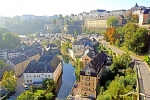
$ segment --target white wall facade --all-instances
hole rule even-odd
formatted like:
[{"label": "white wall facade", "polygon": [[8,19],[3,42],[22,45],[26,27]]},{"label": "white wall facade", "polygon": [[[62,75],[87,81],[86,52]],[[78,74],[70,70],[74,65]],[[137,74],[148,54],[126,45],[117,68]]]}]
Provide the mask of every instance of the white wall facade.
[{"label": "white wall facade", "polygon": [[0,59],[7,60],[7,52],[4,50],[0,50]]},{"label": "white wall facade", "polygon": [[43,82],[41,81],[47,78],[49,78],[53,79],[54,77],[53,78],[53,73],[38,73],[34,72],[36,73],[23,73],[24,81],[25,84],[33,84],[33,82]]}]

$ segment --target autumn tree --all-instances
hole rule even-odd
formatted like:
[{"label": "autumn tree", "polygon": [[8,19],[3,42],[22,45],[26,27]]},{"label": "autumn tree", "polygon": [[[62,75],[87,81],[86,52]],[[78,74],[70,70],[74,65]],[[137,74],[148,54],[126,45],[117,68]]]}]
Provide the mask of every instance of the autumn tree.
[{"label": "autumn tree", "polygon": [[0,85],[8,91],[10,92],[14,92],[16,88],[17,83],[16,85],[17,80],[13,72],[11,71],[7,72],[6,70],[5,72],[2,79],[0,83]]},{"label": "autumn tree", "polygon": [[118,21],[116,17],[110,17],[107,21],[108,28],[109,27],[113,27],[117,26]]},{"label": "autumn tree", "polygon": [[114,27],[112,27],[108,29],[106,33],[108,37],[109,42],[112,44],[114,44],[118,37],[118,33],[117,35],[116,31]]}]

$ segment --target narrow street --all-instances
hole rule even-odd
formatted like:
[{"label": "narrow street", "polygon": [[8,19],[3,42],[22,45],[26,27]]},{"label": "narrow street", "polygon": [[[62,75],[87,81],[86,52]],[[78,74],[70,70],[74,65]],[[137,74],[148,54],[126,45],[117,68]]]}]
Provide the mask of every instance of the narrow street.
[{"label": "narrow street", "polygon": [[9,97],[9,100],[17,100],[17,98],[21,93],[23,89],[24,91],[23,82],[24,84],[23,76],[19,76],[21,77],[17,77],[17,82],[16,93],[12,96]]}]

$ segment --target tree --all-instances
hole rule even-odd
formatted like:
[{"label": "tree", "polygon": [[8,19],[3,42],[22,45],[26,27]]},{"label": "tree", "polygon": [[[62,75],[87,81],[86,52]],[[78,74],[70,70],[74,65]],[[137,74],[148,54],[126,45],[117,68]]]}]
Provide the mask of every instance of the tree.
[{"label": "tree", "polygon": [[52,21],[53,25],[56,25],[56,19],[53,19]]},{"label": "tree", "polygon": [[5,45],[4,49],[5,48],[15,48],[21,45],[20,44],[21,41],[18,35],[11,33],[5,33],[3,36],[3,42]]},{"label": "tree", "polygon": [[123,26],[122,31],[123,35],[128,33],[131,32],[131,33],[136,32],[136,31],[138,28],[138,26],[132,22],[128,22],[127,24]]},{"label": "tree", "polygon": [[150,24],[150,19],[147,19],[146,22],[146,24]]},{"label": "tree", "polygon": [[17,100],[34,100],[34,93],[28,90],[29,91],[26,91],[20,94],[17,98]]},{"label": "tree", "polygon": [[132,51],[138,54],[145,53],[143,52],[147,51],[148,47],[149,36],[148,35],[148,30],[145,28],[139,28],[135,31],[137,32],[130,33],[132,32],[127,32],[129,33],[125,34],[124,39],[125,37],[125,43],[124,44],[127,49]]},{"label": "tree", "polygon": [[113,27],[117,25],[118,21],[116,17],[110,17],[107,21],[108,28],[109,27]]},{"label": "tree", "polygon": [[8,91],[10,92],[14,92],[16,88],[17,83],[16,85],[17,80],[14,73],[11,71],[7,72],[6,70],[5,72],[2,79],[0,83],[0,85]]},{"label": "tree", "polygon": [[83,67],[83,63],[81,62],[79,58],[76,58],[76,63],[75,67],[76,71],[75,69],[76,80],[79,81],[80,79],[80,72]]},{"label": "tree", "polygon": [[69,24],[69,20],[70,19],[66,18],[64,20],[64,25],[69,25],[70,23]]},{"label": "tree", "polygon": [[77,31],[75,30],[74,32],[74,36],[77,36]]},{"label": "tree", "polygon": [[49,93],[45,95],[46,99],[47,100],[52,100],[54,96],[52,92]]},{"label": "tree", "polygon": [[132,17],[132,22],[137,23],[139,22],[139,18],[138,14],[133,14]]},{"label": "tree", "polygon": [[115,41],[115,44],[118,48],[120,45],[120,40],[118,39]]},{"label": "tree", "polygon": [[149,56],[145,56],[144,59],[144,61],[146,61],[150,68],[150,57]]},{"label": "tree", "polygon": [[118,37],[119,37],[117,33],[116,32],[115,28],[112,27],[108,29],[106,33],[108,37],[108,41],[109,40],[111,44],[114,44]]},{"label": "tree", "polygon": [[2,68],[6,66],[6,63],[2,60],[0,60],[0,68]]}]

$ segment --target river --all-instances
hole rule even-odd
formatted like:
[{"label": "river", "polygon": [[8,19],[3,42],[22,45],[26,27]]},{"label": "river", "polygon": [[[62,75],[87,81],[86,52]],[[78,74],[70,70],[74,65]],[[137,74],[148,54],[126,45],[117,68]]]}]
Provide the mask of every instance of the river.
[{"label": "river", "polygon": [[56,100],[66,100],[67,97],[72,88],[72,86],[73,86],[76,79],[76,77],[74,73],[75,69],[69,61],[70,60],[66,61],[64,58],[63,63],[63,68],[62,79],[62,83],[59,91],[57,96]]}]

